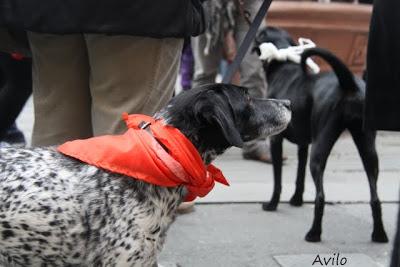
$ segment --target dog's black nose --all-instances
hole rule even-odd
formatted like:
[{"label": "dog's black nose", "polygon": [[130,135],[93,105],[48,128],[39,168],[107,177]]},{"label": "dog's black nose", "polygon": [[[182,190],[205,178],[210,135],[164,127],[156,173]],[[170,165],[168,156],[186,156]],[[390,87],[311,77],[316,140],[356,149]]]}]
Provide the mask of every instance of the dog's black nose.
[{"label": "dog's black nose", "polygon": [[290,100],[279,100],[279,103],[285,107],[290,110],[291,108],[291,104]]}]

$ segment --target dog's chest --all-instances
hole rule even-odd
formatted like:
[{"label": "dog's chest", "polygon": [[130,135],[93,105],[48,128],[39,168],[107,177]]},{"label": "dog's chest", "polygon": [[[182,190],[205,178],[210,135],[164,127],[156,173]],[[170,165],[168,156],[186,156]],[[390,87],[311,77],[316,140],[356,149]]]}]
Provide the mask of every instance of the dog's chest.
[{"label": "dog's chest", "polygon": [[[88,236],[88,246],[86,260],[91,264],[96,263],[96,259],[105,255],[111,255],[107,258],[104,258],[102,263],[106,265],[112,262],[117,256],[121,262],[145,262],[155,257],[156,252],[160,250],[164,242],[166,232],[173,221],[175,216],[176,209],[182,198],[182,188],[164,188],[133,180],[126,177],[110,177],[104,181],[107,185],[101,191],[94,194],[87,206],[89,213],[88,222],[91,232]],[[105,247],[99,248],[99,242],[105,244]]]}]

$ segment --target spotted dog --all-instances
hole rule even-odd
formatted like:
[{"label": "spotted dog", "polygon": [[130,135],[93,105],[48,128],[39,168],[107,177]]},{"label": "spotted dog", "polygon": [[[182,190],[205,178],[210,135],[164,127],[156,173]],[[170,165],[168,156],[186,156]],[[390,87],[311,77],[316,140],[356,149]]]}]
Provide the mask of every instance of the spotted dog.
[{"label": "spotted dog", "polygon": [[[0,149],[0,266],[152,266],[156,264],[157,256],[164,242],[166,232],[173,221],[177,208],[187,193],[184,187],[160,187],[91,166],[58,153],[55,148],[49,147],[21,149],[9,147]],[[243,142],[264,136],[275,134],[285,129],[291,117],[288,100],[252,99],[245,88],[222,84],[193,89],[174,98],[166,108],[160,111],[156,117],[164,119],[166,123],[179,129],[193,144],[198,150],[205,164],[209,164],[213,159],[231,146],[241,146]]]}]

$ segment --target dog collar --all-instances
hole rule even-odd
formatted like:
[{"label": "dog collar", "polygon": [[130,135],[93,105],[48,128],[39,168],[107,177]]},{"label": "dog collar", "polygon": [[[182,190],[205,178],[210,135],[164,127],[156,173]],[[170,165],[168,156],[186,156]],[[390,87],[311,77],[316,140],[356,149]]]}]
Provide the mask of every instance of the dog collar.
[{"label": "dog collar", "polygon": [[129,115],[124,112],[123,117],[128,129],[123,135],[108,135],[67,142],[58,147],[58,151],[64,154],[100,168],[113,172],[121,174],[159,186],[174,187],[182,185],[186,187],[189,192],[184,201],[191,201],[198,197],[203,197],[211,191],[216,181],[229,186],[227,181],[220,170],[211,164],[206,166],[196,148],[178,129],[166,124],[161,118],[157,120],[149,116],[138,114]]}]

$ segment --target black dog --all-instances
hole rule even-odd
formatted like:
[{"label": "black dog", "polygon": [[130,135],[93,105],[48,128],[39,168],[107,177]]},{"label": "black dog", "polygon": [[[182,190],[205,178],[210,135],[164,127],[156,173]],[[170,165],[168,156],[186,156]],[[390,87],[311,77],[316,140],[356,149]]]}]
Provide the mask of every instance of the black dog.
[{"label": "black dog", "polygon": [[[22,149],[10,147],[0,149],[0,266],[154,266],[159,252],[162,247],[166,233],[175,216],[176,210],[187,192],[184,186],[170,187],[161,187],[115,173],[103,170],[60,154],[52,148],[42,148]],[[244,142],[283,131],[290,119],[289,101],[278,100],[252,99],[245,88],[228,85],[210,85],[201,88],[193,89],[177,96],[155,117],[164,119],[165,123],[178,129],[194,144],[206,165],[230,146],[241,146]]]},{"label": "black dog", "polygon": [[[292,104],[292,120],[286,130],[280,134],[271,138],[271,153],[273,161],[274,181],[274,190],[270,203],[263,203],[263,209],[269,211],[276,210],[280,198],[281,188],[282,152],[282,142],[284,138],[298,145],[298,166],[296,186],[296,190],[290,201],[292,206],[300,206],[303,202],[304,182],[309,144],[311,144],[310,166],[312,177],[316,187],[315,212],[313,224],[305,239],[311,242],[321,241],[321,225],[325,202],[325,198],[323,186],[323,175],[327,159],[333,146],[343,131],[347,129],[351,134],[361,157],[369,181],[371,196],[371,205],[374,223],[372,238],[374,242],[388,242],[381,218],[381,205],[377,193],[378,165],[378,158],[375,146],[376,131],[363,131],[362,126],[363,108],[365,96],[365,83],[360,79],[354,76],[350,71],[340,60],[327,50],[316,48],[312,48],[302,53],[301,65],[295,63],[274,61],[264,64],[265,71],[269,86],[268,93],[270,98],[283,99],[289,99]],[[296,45],[288,33],[280,29],[269,27],[261,30],[255,43],[272,42],[278,49]],[[309,57],[315,55],[321,57],[329,63],[334,71],[315,75],[307,75],[305,62]]]}]

